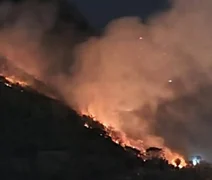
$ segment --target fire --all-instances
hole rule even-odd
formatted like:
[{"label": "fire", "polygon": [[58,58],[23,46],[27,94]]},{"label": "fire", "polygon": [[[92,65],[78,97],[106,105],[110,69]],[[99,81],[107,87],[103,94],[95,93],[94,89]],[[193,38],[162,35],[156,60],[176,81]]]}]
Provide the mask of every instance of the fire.
[{"label": "fire", "polygon": [[14,76],[8,76],[4,78],[10,83],[13,84],[17,84],[23,87],[29,86],[30,85],[26,82],[19,79]]},{"label": "fire", "polygon": [[[144,153],[145,151],[143,148],[143,141],[136,141],[132,139],[127,138],[126,134],[122,132],[116,130],[112,127],[104,125],[106,124],[101,124],[104,126],[104,130],[105,130],[107,136],[111,137],[111,139],[112,139],[114,143],[118,144],[124,148],[128,146],[129,147],[131,147],[135,149],[139,149],[141,153]],[[93,128],[86,123],[85,122],[84,127],[91,129]],[[95,118],[94,121],[96,121]]]},{"label": "fire", "polygon": [[24,87],[29,86],[29,83],[28,82],[23,80],[24,79],[13,75],[10,75],[12,74],[8,71],[3,70],[5,69],[1,69],[1,71],[0,76],[4,77],[6,81],[10,82],[8,83],[6,83],[4,84],[10,87],[13,85],[18,85]]},{"label": "fire", "polygon": [[[143,143],[143,141],[139,140],[135,140],[128,138],[126,134],[125,133],[118,130],[113,127],[109,124],[103,122],[99,122],[94,116],[88,115],[90,117],[95,121],[96,121],[102,124],[108,136],[110,136],[114,143],[121,145],[123,148],[127,146],[130,147],[137,149],[139,149],[141,153],[144,153],[145,151]],[[93,128],[86,123],[83,125],[87,128]],[[85,115],[87,114],[83,114],[81,115]]]},{"label": "fire", "polygon": [[171,164],[175,166],[177,166],[176,161],[178,158],[180,161],[179,168],[183,168],[183,167],[187,166],[187,164],[183,156],[177,153],[173,152],[168,148],[166,148],[168,147],[164,148],[165,152],[165,156],[166,158],[169,162]]},{"label": "fire", "polygon": [[[135,140],[131,138],[127,137],[127,135],[123,132],[115,128],[111,125],[105,122],[100,122],[103,126],[107,136],[110,136],[114,143],[118,144],[124,148],[129,147],[131,147],[138,150],[140,153],[139,158],[144,156],[140,156],[140,155],[145,154],[144,142],[141,140]],[[178,167],[181,168],[185,167],[187,165],[185,159],[180,155],[171,151],[169,148],[165,147],[164,150],[165,157],[169,162],[171,164],[175,166],[177,166],[175,160],[178,159],[180,160],[180,163]],[[10,76],[6,76],[2,74],[0,74],[0,75],[5,77],[5,78],[9,83],[10,84],[6,83],[6,85],[10,87],[15,84],[19,85],[23,87],[29,86],[30,84],[12,75]],[[95,117],[96,116],[91,115],[91,113],[83,112],[82,115],[86,115],[91,117],[94,121],[98,121],[99,122]],[[85,123],[84,126],[87,128],[93,129],[92,128],[89,124]]]},{"label": "fire", "polygon": [[[142,155],[146,153],[144,143],[142,140],[135,140],[131,138],[127,137],[127,135],[123,132],[112,127],[111,125],[104,122],[100,122],[103,125],[106,132],[108,136],[110,136],[114,143],[121,145],[123,148],[127,147],[131,147],[140,151],[139,157],[143,157]],[[176,167],[182,168],[186,166],[187,166],[186,160],[185,160],[183,156],[177,153],[171,151],[169,148],[165,147],[164,148],[164,154],[167,161],[168,159],[169,164],[170,164]],[[86,115],[92,118],[94,121],[98,121],[99,122],[96,118],[88,113],[86,114],[85,112],[81,114],[84,115]],[[83,125],[87,128],[92,128],[86,123]],[[179,164],[176,163],[177,158],[179,160]]]}]

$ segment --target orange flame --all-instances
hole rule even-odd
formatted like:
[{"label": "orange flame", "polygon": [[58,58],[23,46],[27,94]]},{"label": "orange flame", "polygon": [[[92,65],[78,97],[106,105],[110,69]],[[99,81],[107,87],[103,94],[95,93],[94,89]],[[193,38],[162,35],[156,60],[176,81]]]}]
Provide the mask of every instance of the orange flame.
[{"label": "orange flame", "polygon": [[173,152],[168,148],[167,147],[163,150],[165,150],[165,156],[167,160],[168,160],[170,164],[174,165],[176,167],[177,165],[175,161],[177,159],[181,160],[180,161],[179,168],[183,168],[183,167],[187,166],[187,164],[183,156],[177,153]]},{"label": "orange flame", "polygon": [[[125,133],[118,130],[108,124],[104,122],[100,122],[103,125],[106,132],[108,136],[110,136],[114,143],[121,145],[123,148],[127,147],[131,147],[140,151],[140,154],[145,154],[145,151],[144,144],[142,140],[135,140],[131,138],[127,137],[127,136]],[[182,168],[186,166],[187,166],[187,164],[183,156],[175,152],[171,151],[168,147],[164,147],[163,149],[166,160],[168,160],[169,164],[170,164],[176,167]],[[99,121],[93,117],[96,117],[89,114],[91,113],[89,113],[83,112],[82,115],[86,115],[90,117],[95,121]],[[86,123],[83,125],[87,128],[93,128]],[[175,163],[176,159],[178,159],[180,160],[180,164],[178,165]],[[142,157],[144,156],[139,156]]]},{"label": "orange flame", "polygon": [[26,82],[21,80],[14,76],[8,76],[4,78],[10,83],[13,84],[17,84],[23,87],[29,86],[30,85]]},{"label": "orange flame", "polygon": [[8,80],[9,84],[7,83],[4,84],[10,87],[12,86],[10,85],[19,85],[23,87],[29,86],[30,85],[29,82],[28,82],[24,80],[23,79],[25,78],[18,77],[14,75],[12,75],[12,73],[10,71],[6,70],[3,68],[0,70],[0,76],[4,77],[7,82]]}]

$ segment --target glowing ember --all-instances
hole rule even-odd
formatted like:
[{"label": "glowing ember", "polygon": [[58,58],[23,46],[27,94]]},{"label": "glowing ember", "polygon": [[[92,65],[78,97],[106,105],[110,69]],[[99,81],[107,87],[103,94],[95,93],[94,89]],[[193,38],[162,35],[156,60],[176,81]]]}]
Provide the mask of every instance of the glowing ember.
[{"label": "glowing ember", "polygon": [[12,84],[17,84],[23,87],[28,86],[28,83],[18,79],[16,77],[12,76],[7,76],[9,77],[5,77],[6,80]]}]

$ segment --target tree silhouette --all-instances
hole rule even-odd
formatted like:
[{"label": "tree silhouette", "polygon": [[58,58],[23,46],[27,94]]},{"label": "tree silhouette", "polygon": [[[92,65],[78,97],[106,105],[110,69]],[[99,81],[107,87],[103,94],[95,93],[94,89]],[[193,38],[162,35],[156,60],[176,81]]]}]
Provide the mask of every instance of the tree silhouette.
[{"label": "tree silhouette", "polygon": [[178,157],[175,161],[176,166],[179,167],[180,163],[181,165],[181,161]]}]

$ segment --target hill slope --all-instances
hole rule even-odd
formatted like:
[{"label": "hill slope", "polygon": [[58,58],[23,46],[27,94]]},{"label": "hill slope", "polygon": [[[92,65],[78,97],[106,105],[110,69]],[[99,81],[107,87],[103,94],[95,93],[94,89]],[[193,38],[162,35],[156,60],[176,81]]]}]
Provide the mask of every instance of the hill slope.
[{"label": "hill slope", "polygon": [[1,169],[7,177],[12,176],[22,177],[28,174],[27,178],[31,179],[32,173],[38,174],[40,178],[58,177],[60,179],[85,179],[89,178],[103,179],[107,179],[120,174],[134,168],[132,165],[137,166],[142,164],[141,160],[127,152],[122,148],[112,142],[110,138],[103,137],[104,131],[100,129],[100,125],[94,124],[95,129],[88,129],[84,127],[85,118],[81,117],[75,112],[59,102],[48,98],[39,94],[33,90],[14,85],[11,86],[1,77],[0,90],[0,112],[1,116],[0,125],[0,143]]},{"label": "hill slope", "polygon": [[[46,179],[55,179],[66,180],[70,179],[77,180],[81,179],[85,180],[96,179],[124,180],[125,179],[141,179],[150,180],[159,178],[166,179],[185,179],[200,180],[211,176],[211,169],[207,166],[199,169],[195,168],[178,170],[170,166],[164,161],[151,161],[143,162],[142,159],[138,158],[132,149],[128,148],[128,151],[115,143],[105,133],[101,125],[93,121],[87,117],[80,117],[77,113],[58,101],[49,98],[42,95],[28,87],[23,88],[17,85],[12,85],[2,77],[0,79],[0,133],[0,179]],[[84,127],[85,122],[90,122],[92,129]]]}]

